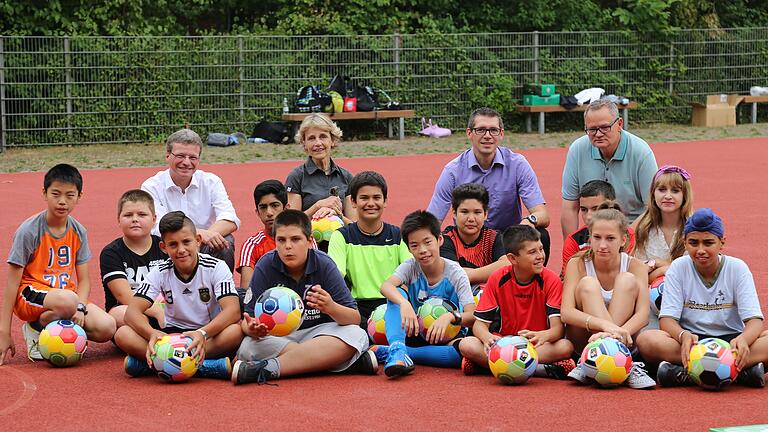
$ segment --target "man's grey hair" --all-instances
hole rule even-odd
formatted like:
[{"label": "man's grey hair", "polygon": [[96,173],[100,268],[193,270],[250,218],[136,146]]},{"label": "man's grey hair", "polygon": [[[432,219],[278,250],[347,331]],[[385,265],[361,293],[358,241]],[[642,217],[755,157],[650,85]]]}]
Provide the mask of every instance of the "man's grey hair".
[{"label": "man's grey hair", "polygon": [[194,145],[198,147],[202,150],[202,142],[201,138],[197,133],[190,129],[184,128],[173,133],[167,138],[166,143],[166,150],[169,154],[173,149],[173,144],[177,144]]},{"label": "man's grey hair", "polygon": [[592,101],[584,112],[584,118],[586,119],[588,112],[592,111],[596,111],[602,109],[607,108],[613,118],[619,118],[619,111],[617,105],[609,99],[597,99],[599,100]]}]

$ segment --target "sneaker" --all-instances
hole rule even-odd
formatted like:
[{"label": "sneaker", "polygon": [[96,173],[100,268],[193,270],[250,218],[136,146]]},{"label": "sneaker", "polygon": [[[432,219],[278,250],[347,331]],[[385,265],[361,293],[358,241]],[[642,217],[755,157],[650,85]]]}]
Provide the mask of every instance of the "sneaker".
[{"label": "sneaker", "polygon": [[375,354],[376,360],[380,363],[386,363],[388,359],[389,355],[389,346],[385,345],[373,345],[368,349]]},{"label": "sneaker", "polygon": [[40,332],[34,329],[29,323],[22,324],[22,333],[26,343],[27,347],[27,356],[31,361],[40,360],[44,359],[39,349],[39,340]]},{"label": "sneaker", "polygon": [[268,379],[274,379],[275,377],[272,373],[265,368],[267,364],[267,360],[247,361],[237,360],[232,368],[231,379],[232,383],[236,385],[255,382],[260,385],[267,384]]},{"label": "sneaker", "polygon": [[760,388],[765,387],[765,372],[763,363],[758,363],[750,367],[742,370],[737,377],[736,382],[747,387]]},{"label": "sneaker", "polygon": [[665,387],[672,387],[693,385],[693,381],[687,371],[682,366],[670,363],[671,362],[662,361],[659,365],[657,373],[657,380],[660,386]]},{"label": "sneaker", "polygon": [[474,362],[464,357],[462,357],[461,365],[461,369],[464,375],[470,376],[474,375],[478,374],[477,367]]},{"label": "sneaker", "polygon": [[132,377],[138,377],[152,375],[155,373],[147,364],[145,359],[142,359],[129,355],[125,357],[124,364],[124,369],[127,374]]},{"label": "sneaker", "polygon": [[232,368],[230,359],[226,357],[215,359],[211,359],[207,358],[203,360],[202,364],[199,364],[195,376],[202,378],[222,379],[225,380],[230,379]]},{"label": "sneaker", "polygon": [[414,371],[415,366],[411,358],[407,354],[405,345],[401,342],[395,342],[389,346],[389,354],[387,363],[385,365],[384,371],[387,377],[395,377],[407,375]]},{"label": "sneaker", "polygon": [[547,377],[551,378],[564,380],[568,378],[570,372],[576,368],[576,364],[571,358],[547,364],[543,364],[544,370]]},{"label": "sneaker", "polygon": [[378,372],[378,362],[375,353],[369,350],[365,350],[344,372],[353,374],[376,375]]},{"label": "sneaker", "polygon": [[644,362],[634,362],[631,369],[628,377],[626,383],[630,388],[637,389],[646,389],[655,387],[656,383],[648,374],[644,367]]},{"label": "sneaker", "polygon": [[566,376],[575,380],[580,383],[585,384],[590,384],[590,379],[587,375],[583,364],[580,363],[574,367]]}]

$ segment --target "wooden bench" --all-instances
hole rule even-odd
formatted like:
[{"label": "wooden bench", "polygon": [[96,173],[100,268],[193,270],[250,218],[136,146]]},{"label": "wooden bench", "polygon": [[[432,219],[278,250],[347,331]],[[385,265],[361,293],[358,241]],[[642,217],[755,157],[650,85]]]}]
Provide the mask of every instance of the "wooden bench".
[{"label": "wooden bench", "polygon": [[[334,121],[355,120],[387,120],[388,126],[388,137],[393,139],[393,128],[395,120],[399,120],[399,139],[403,141],[405,132],[404,123],[404,119],[415,117],[415,110],[377,110],[379,111],[357,112],[349,112],[335,113],[328,116]],[[287,113],[282,115],[282,121],[301,122],[310,113]],[[294,132],[293,136],[298,128],[298,122],[293,125]]]},{"label": "wooden bench", "polygon": [[757,123],[757,103],[768,103],[768,96],[744,96],[740,103],[747,103],[751,104],[751,123]]},{"label": "wooden bench", "polygon": [[[517,105],[517,112],[526,113],[526,132],[532,133],[531,114],[534,113],[539,113],[538,126],[539,135],[545,133],[545,113],[562,112],[581,112],[585,111],[589,104],[585,104],[569,110],[559,105],[530,106],[524,105]],[[637,102],[631,102],[626,105],[621,104],[617,105],[622,112],[624,124],[623,128],[628,130],[629,122],[628,110],[637,108]]]}]

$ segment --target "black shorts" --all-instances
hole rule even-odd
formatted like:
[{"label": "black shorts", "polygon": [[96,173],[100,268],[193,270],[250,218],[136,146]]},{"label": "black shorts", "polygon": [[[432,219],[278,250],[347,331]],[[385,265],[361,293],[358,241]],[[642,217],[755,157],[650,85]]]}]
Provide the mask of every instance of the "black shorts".
[{"label": "black shorts", "polygon": [[693,333],[697,336],[699,341],[700,341],[706,338],[718,338],[730,343],[732,339],[733,339],[737,337],[742,334],[740,333],[734,333],[717,336]]}]

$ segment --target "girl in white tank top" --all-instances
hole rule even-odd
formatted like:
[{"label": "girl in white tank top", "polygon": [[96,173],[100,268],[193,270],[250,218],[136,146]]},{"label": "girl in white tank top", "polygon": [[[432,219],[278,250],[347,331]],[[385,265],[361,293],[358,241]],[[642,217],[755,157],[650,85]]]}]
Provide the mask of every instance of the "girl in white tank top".
[{"label": "girl in white tank top", "polygon": [[[620,274],[629,271],[630,256],[624,252],[619,253],[621,257],[620,266]],[[589,260],[585,262],[586,275],[597,279],[597,274],[595,270],[593,260]],[[612,298],[613,290],[605,290],[601,285],[600,287],[601,293],[606,306],[608,306]]]}]

